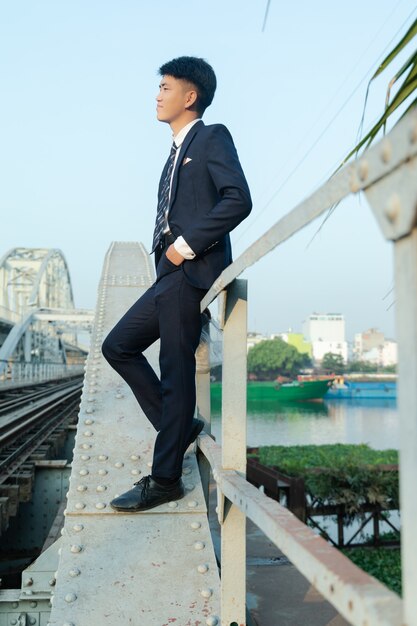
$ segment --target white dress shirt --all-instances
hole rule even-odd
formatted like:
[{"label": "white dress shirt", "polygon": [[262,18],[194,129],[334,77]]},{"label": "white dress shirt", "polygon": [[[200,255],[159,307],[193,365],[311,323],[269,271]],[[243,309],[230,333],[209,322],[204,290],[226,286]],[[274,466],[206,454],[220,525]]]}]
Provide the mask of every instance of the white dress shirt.
[{"label": "white dress shirt", "polygon": [[[170,188],[169,193],[171,195],[172,182],[174,173],[177,163],[181,146],[186,136],[191,129],[201,118],[199,118],[192,121],[182,128],[173,139],[175,144],[178,148],[176,152],[173,170],[171,176]],[[188,245],[182,236],[179,236],[174,242],[174,246],[177,252],[187,260],[191,260],[196,256],[193,250]],[[164,232],[169,232],[169,225],[167,222],[167,226]]]}]

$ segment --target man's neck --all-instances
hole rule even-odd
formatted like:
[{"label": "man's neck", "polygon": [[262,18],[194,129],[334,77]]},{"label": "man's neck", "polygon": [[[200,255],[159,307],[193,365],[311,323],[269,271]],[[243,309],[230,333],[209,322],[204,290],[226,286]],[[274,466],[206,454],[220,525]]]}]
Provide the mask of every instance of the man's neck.
[{"label": "man's neck", "polygon": [[193,121],[199,119],[200,116],[196,113],[192,112],[193,113],[189,112],[189,114],[182,116],[170,123],[170,126],[174,137],[188,124]]}]

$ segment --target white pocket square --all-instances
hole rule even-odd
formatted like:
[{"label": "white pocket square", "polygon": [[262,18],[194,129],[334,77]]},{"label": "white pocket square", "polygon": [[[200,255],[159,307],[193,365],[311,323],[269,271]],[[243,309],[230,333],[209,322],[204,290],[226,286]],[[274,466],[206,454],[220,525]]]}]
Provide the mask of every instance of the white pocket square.
[{"label": "white pocket square", "polygon": [[192,159],[188,157],[187,157],[183,159],[183,163],[181,164],[185,165],[190,162],[192,161]]}]

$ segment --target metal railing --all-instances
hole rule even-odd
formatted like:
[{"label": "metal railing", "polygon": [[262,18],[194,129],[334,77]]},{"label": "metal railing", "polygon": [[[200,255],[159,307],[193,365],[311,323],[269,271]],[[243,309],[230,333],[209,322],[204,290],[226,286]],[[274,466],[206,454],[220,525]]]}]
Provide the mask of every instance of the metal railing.
[{"label": "metal railing", "polygon": [[17,384],[25,384],[43,382],[51,380],[61,379],[84,374],[85,364],[76,364],[72,365],[48,363],[9,363],[4,371],[0,375],[0,387]]},{"label": "metal railing", "polygon": [[[281,219],[250,247],[219,276],[201,303],[202,311],[219,295],[221,324],[223,329],[222,432],[222,448],[207,437],[200,437],[199,444],[202,478],[207,482],[210,466],[217,485],[217,513],[221,527],[221,625],[245,624],[246,571],[245,538],[246,517],[250,518],[335,608],[354,626],[417,626],[417,537],[414,528],[417,517],[417,499],[415,495],[415,477],[417,473],[417,156],[417,110],[409,114],[382,140],[356,161],[345,166],[325,184]],[[237,278],[246,269],[345,197],[360,190],[364,192],[386,239],[393,241],[395,254],[395,283],[399,362],[400,482],[402,535],[403,600],[360,569],[278,503],[267,497],[246,481],[246,375],[247,294],[246,281]],[[197,377],[198,410],[210,422],[210,373],[200,373]]]}]

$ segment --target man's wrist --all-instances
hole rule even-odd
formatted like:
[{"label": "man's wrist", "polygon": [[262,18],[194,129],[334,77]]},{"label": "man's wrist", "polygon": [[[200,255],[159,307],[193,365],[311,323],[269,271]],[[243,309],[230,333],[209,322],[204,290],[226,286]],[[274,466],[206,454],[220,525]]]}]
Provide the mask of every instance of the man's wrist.
[{"label": "man's wrist", "polygon": [[176,250],[183,258],[187,260],[191,260],[195,258],[196,254],[194,252],[187,243],[182,236],[179,236],[174,242],[173,244]]}]

